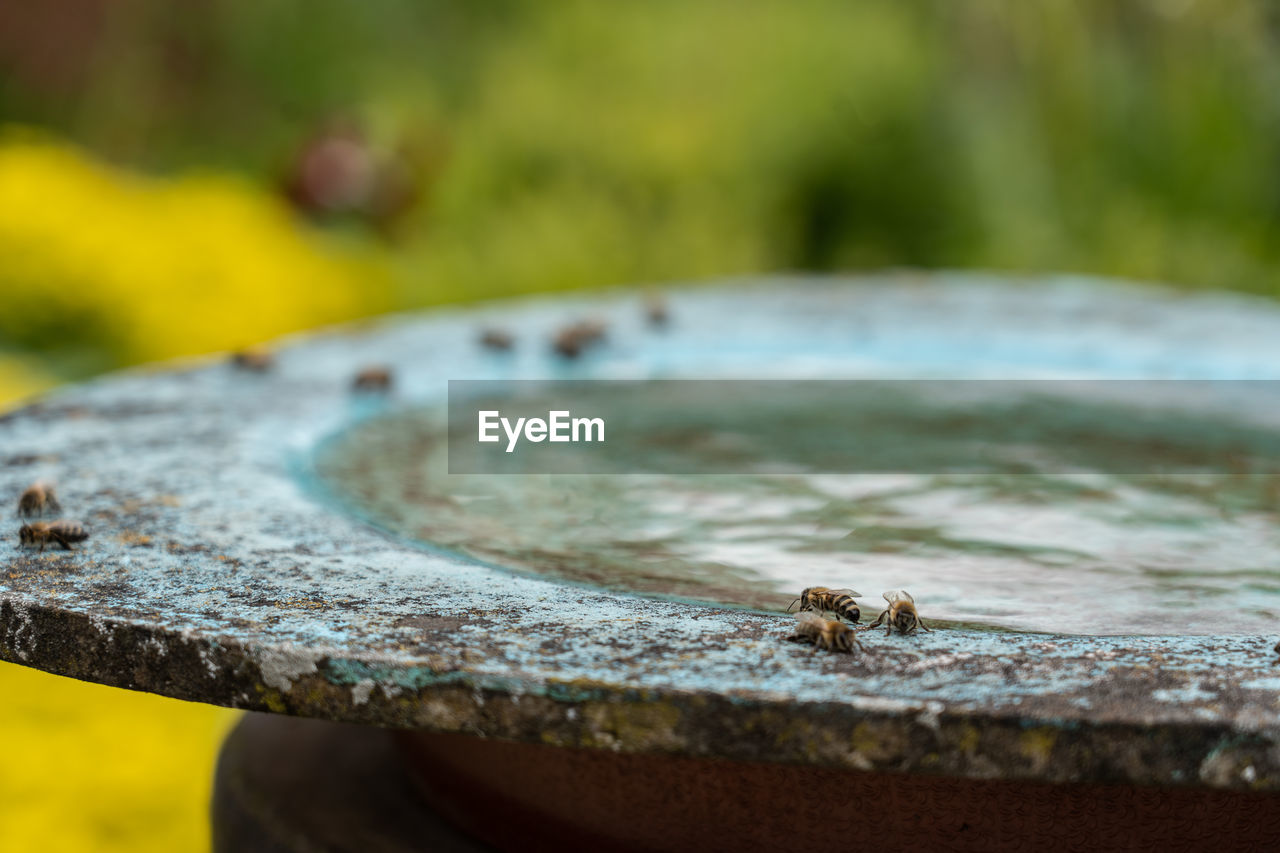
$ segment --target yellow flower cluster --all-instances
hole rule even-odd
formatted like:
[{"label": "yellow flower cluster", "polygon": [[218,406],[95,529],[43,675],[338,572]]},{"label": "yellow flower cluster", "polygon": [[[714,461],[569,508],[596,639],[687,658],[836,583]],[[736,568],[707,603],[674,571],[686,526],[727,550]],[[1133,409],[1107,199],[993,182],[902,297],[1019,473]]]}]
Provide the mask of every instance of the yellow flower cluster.
[{"label": "yellow flower cluster", "polygon": [[85,851],[128,851],[132,853],[162,853],[209,850],[208,806],[215,758],[223,735],[239,716],[231,710],[76,681],[0,662],[0,727],[6,743],[6,763],[0,771],[0,850],[81,853]]},{"label": "yellow flower cluster", "polygon": [[53,384],[53,378],[28,359],[22,359],[0,354],[0,414],[21,400],[44,390]]},{"label": "yellow flower cluster", "polygon": [[[102,360],[98,367],[225,349],[384,309],[390,288],[384,259],[339,246],[296,222],[288,207],[246,181],[222,173],[151,179],[103,164],[81,150],[23,130],[0,130],[0,341],[41,348],[92,348]],[[21,772],[0,774],[0,849],[202,849],[209,843],[205,813],[214,754],[223,731],[236,718],[233,712],[88,685],[0,663],[0,728],[19,749]],[[0,351],[0,409],[54,382],[35,360]]]},{"label": "yellow flower cluster", "polygon": [[386,308],[387,273],[375,256],[340,250],[298,224],[286,205],[240,178],[216,172],[156,180],[108,166],[73,147],[17,129],[0,133],[0,287],[5,307],[0,313],[0,338],[42,349],[64,343],[102,348],[117,362],[133,362],[224,349]]}]

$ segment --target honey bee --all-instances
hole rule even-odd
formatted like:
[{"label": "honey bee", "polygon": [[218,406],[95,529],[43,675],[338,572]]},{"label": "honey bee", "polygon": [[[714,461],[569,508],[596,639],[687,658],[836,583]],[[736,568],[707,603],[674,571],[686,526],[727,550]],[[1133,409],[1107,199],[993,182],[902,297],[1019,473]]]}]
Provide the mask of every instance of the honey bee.
[{"label": "honey bee", "polygon": [[90,536],[85,527],[79,522],[67,520],[60,520],[52,522],[35,522],[22,525],[19,531],[20,545],[30,545],[39,544],[41,553],[47,545],[57,544],[68,550],[72,550],[71,544],[85,541]]},{"label": "honey bee", "polygon": [[655,292],[647,295],[645,299],[645,316],[650,326],[657,328],[666,326],[670,318],[667,302],[663,295]]},{"label": "honey bee", "polygon": [[482,331],[479,338],[480,345],[488,349],[499,351],[510,351],[514,345],[514,338],[512,334],[502,329],[490,328]]},{"label": "honey bee", "polygon": [[811,587],[803,590],[801,596],[791,603],[793,607],[798,602],[800,612],[815,611],[821,615],[831,611],[852,623],[857,624],[860,618],[860,608],[853,599],[861,594],[850,589],[831,589],[824,587]]},{"label": "honey bee", "polygon": [[865,650],[857,638],[854,629],[837,620],[828,620],[810,611],[797,613],[796,633],[787,639],[793,641],[811,643],[816,648],[850,654],[856,646],[860,651]]},{"label": "honey bee", "polygon": [[883,597],[889,605],[868,628],[873,628],[884,622],[886,626],[886,635],[891,633],[895,625],[901,634],[907,634],[914,633],[917,628],[930,631],[920,618],[911,595],[904,590],[892,590],[883,593]]},{"label": "honey bee", "polygon": [[43,515],[47,512],[56,513],[62,510],[56,496],[54,486],[48,483],[38,481],[29,486],[21,495],[18,505],[18,517],[28,518]]},{"label": "honey bee", "polygon": [[250,347],[232,353],[232,364],[239,369],[257,372],[264,372],[270,369],[274,364],[274,355],[269,351],[260,347]]},{"label": "honey bee", "polygon": [[352,383],[352,390],[359,392],[385,392],[390,389],[392,382],[392,373],[390,369],[384,366],[370,366],[359,371],[355,376]]},{"label": "honey bee", "polygon": [[553,338],[552,345],[555,352],[566,358],[577,358],[585,348],[600,342],[604,339],[606,330],[605,324],[598,320],[583,320],[562,328]]}]

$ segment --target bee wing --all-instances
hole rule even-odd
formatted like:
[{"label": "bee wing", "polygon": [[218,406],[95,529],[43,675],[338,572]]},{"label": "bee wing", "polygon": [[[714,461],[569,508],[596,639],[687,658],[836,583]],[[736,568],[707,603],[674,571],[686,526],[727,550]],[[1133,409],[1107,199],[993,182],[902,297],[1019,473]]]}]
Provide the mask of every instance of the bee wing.
[{"label": "bee wing", "polygon": [[912,596],[904,590],[891,590],[883,593],[883,597],[885,601],[891,604],[898,601],[902,601],[914,603]]},{"label": "bee wing", "polygon": [[833,596],[846,595],[853,597],[861,597],[860,593],[848,588],[842,589],[832,589],[828,590],[828,593]]},{"label": "bee wing", "polygon": [[804,611],[797,614],[797,625],[811,624],[820,625],[827,620],[825,620],[815,612],[811,611]]}]

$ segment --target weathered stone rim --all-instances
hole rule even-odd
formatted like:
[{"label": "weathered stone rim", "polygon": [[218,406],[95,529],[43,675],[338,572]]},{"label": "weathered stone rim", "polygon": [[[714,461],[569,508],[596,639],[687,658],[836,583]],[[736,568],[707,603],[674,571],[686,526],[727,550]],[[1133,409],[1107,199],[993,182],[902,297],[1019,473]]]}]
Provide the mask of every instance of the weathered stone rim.
[{"label": "weathered stone rim", "polygon": [[[1275,364],[1280,314],[1270,303],[1228,297],[1191,297],[1068,279],[1027,285],[988,277],[942,275],[764,283],[682,291],[672,296],[676,324],[659,339],[646,330],[633,293],[404,317],[301,339],[282,347],[277,369],[261,376],[237,371],[220,361],[128,372],[52,395],[0,419],[0,494],[14,494],[38,475],[61,481],[63,502],[96,532],[84,552],[0,555],[0,658],[54,673],[193,701],[351,722],[601,748],[962,776],[1273,790],[1280,788],[1280,716],[1271,637],[1065,637],[956,631],[874,642],[879,653],[866,657],[820,656],[781,641],[788,623],[771,616],[593,591],[495,571],[396,541],[313,500],[294,476],[317,438],[383,404],[348,394],[349,376],[367,363],[392,364],[404,399],[421,399],[449,377],[624,375],[683,350],[731,363],[743,353],[742,335],[716,321],[729,303],[740,322],[803,328],[818,344],[857,323],[896,332],[914,312],[936,311],[962,330],[1006,322],[1046,333],[1081,322],[1100,335],[1125,334],[1145,359],[1195,328],[1229,371]],[[611,315],[612,341],[600,358],[568,366],[531,347],[508,359],[474,347],[475,329],[496,321],[542,340],[560,321],[587,313]]]}]

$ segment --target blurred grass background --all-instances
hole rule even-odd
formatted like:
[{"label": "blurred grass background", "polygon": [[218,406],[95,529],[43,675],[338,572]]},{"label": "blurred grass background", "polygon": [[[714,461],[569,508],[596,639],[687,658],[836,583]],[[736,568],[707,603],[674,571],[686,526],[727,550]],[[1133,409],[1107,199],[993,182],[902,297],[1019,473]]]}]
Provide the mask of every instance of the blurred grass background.
[{"label": "blurred grass background", "polygon": [[[846,270],[898,266],[1077,271],[1275,295],[1280,289],[1280,8],[1263,0],[859,0],[538,4],[528,0],[467,4],[420,0],[191,0],[53,0],[0,6],[0,402],[132,363],[237,347],[286,332],[378,312],[513,294],[781,270]],[[0,665],[0,729],[9,751],[0,768],[0,849],[200,850],[208,841],[203,808],[213,756],[231,713],[67,681]]]}]

